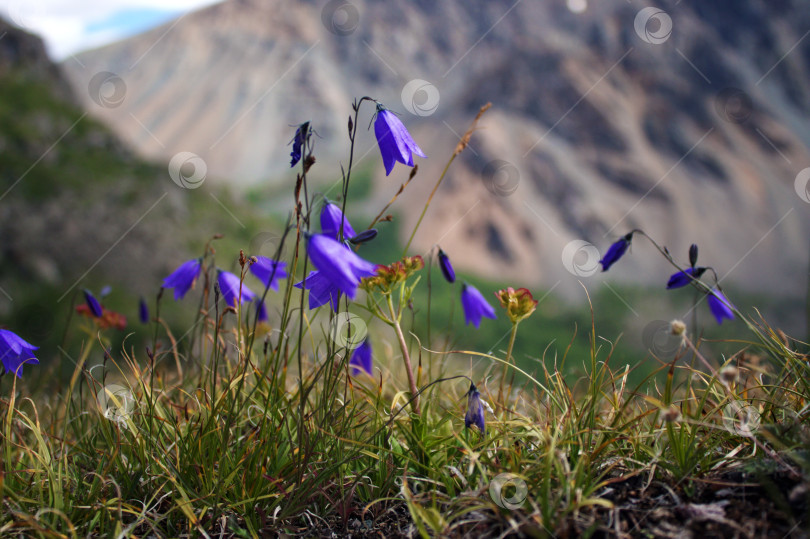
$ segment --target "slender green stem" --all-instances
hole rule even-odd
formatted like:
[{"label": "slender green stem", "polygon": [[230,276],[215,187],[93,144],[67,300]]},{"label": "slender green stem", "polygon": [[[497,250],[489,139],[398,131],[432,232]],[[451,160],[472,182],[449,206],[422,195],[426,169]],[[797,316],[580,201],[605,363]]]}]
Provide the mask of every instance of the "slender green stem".
[{"label": "slender green stem", "polygon": [[500,385],[499,390],[499,402],[502,396],[505,383],[506,375],[508,369],[507,367],[511,364],[511,360],[514,344],[516,339],[517,329],[520,322],[515,322],[512,327],[510,338],[508,345],[506,358],[505,362],[506,366],[504,368],[502,372],[502,376]]},{"label": "slender green stem", "polygon": [[413,400],[413,411],[418,415],[420,414],[419,395],[413,373],[412,364],[410,358],[406,341],[400,325],[400,315],[395,311],[391,295],[387,293],[386,297],[389,310],[391,316],[392,326],[394,327],[401,349],[407,373],[411,394],[412,396],[416,396]]}]

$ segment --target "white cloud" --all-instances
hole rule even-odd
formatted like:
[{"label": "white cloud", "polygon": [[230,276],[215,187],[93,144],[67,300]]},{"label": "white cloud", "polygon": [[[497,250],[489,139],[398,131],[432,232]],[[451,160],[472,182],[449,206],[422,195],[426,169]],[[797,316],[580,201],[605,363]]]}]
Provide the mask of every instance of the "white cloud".
[{"label": "white cloud", "polygon": [[87,28],[102,23],[123,10],[144,9],[160,10],[171,13],[187,11],[216,3],[218,0],[38,0],[34,3],[30,0],[0,0],[0,12],[16,24],[33,33],[40,35],[46,42],[50,54],[58,60],[84,49],[95,47],[120,39],[126,32],[126,28],[102,29],[91,31]]}]

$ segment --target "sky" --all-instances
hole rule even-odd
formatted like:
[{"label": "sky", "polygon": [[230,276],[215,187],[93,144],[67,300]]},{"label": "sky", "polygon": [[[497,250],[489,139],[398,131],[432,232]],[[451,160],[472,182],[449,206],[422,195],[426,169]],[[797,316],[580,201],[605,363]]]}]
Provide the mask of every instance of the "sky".
[{"label": "sky", "polygon": [[215,3],[218,0],[0,0],[0,14],[15,24],[44,38],[52,59],[61,60],[79,51],[96,47],[136,34],[173,19],[191,10]]}]

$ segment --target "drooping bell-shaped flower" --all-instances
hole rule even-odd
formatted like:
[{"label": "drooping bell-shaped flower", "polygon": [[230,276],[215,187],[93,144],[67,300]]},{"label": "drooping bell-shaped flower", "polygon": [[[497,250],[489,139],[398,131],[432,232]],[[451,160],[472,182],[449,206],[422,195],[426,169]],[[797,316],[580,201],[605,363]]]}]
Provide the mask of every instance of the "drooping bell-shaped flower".
[{"label": "drooping bell-shaped flower", "polygon": [[707,295],[707,302],[712,313],[715,317],[718,324],[722,324],[724,317],[730,320],[734,320],[734,314],[731,303],[719,289],[715,288]]},{"label": "drooping bell-shaped flower", "polygon": [[465,316],[465,324],[472,324],[478,329],[480,325],[481,318],[485,316],[492,319],[496,319],[496,315],[493,307],[488,303],[480,292],[473,286],[466,283],[462,286],[461,296],[461,300]]},{"label": "drooping bell-shaped flower", "polygon": [[319,275],[331,282],[336,288],[353,300],[356,295],[357,288],[362,278],[375,275],[376,265],[361,258],[345,245],[325,234],[310,235],[307,241],[307,250],[309,257],[313,264],[319,271]]},{"label": "drooping bell-shaped flower", "polygon": [[707,269],[704,267],[691,267],[673,274],[672,274],[668,280],[666,288],[669,289],[674,289],[686,286],[692,282],[693,278],[696,279],[700,278]]},{"label": "drooping bell-shaped flower", "polygon": [[256,299],[256,295],[243,283],[237,275],[223,270],[218,270],[218,283],[223,297],[227,305],[236,308],[238,303],[244,303],[252,301]]},{"label": "drooping bell-shaped flower", "polygon": [[202,260],[198,258],[186,262],[177,268],[174,272],[164,279],[162,288],[174,288],[174,298],[176,301],[182,299],[184,296],[193,285],[200,272],[202,264]]},{"label": "drooping bell-shaped flower", "polygon": [[90,311],[95,318],[100,318],[104,315],[103,310],[101,305],[97,299],[93,295],[88,289],[83,290],[86,303]]},{"label": "drooping bell-shaped flower", "polygon": [[282,261],[276,261],[270,258],[263,256],[256,256],[256,261],[250,267],[250,272],[257,278],[267,287],[277,292],[279,288],[278,281],[288,277],[286,270],[286,262]]},{"label": "drooping bell-shaped flower", "polygon": [[443,250],[439,247],[438,254],[438,259],[440,268],[445,279],[450,283],[454,283],[456,276],[453,268],[450,262],[449,258]]},{"label": "drooping bell-shaped flower", "polygon": [[0,329],[0,359],[5,370],[13,373],[19,378],[21,378],[24,364],[39,364],[38,359],[34,356],[33,351],[39,348],[32,345],[10,330]]},{"label": "drooping bell-shaped flower", "polygon": [[606,253],[599,262],[602,264],[603,272],[606,271],[625,254],[631,242],[634,232],[630,232],[611,245]]},{"label": "drooping bell-shaped flower", "polygon": [[480,398],[480,393],[474,384],[472,382],[470,388],[468,391],[467,396],[468,400],[467,405],[467,410],[465,416],[465,427],[469,428],[474,425],[484,434],[486,429],[485,422],[484,408]]},{"label": "drooping bell-shaped flower", "polygon": [[373,376],[372,365],[372,351],[370,341],[367,336],[358,347],[353,352],[349,363],[352,368],[351,371],[352,376],[357,376],[362,371],[366,372],[369,376]]},{"label": "drooping bell-shaped flower", "polygon": [[413,154],[423,157],[427,157],[415,142],[403,124],[395,114],[378,103],[376,117],[374,123],[375,133],[386,171],[386,175],[390,175],[397,161],[408,166],[414,167]]},{"label": "drooping bell-shaped flower", "polygon": [[[327,235],[337,240],[347,240],[356,236],[355,232],[347,218],[336,204],[327,201],[323,207],[320,216],[320,220],[322,233]],[[342,226],[343,236],[339,238],[339,232]]]},{"label": "drooping bell-shaped flower", "polygon": [[309,309],[313,309],[328,303],[331,305],[333,311],[337,312],[340,290],[325,275],[318,271],[311,271],[306,280],[295,284],[296,288],[309,290]]}]

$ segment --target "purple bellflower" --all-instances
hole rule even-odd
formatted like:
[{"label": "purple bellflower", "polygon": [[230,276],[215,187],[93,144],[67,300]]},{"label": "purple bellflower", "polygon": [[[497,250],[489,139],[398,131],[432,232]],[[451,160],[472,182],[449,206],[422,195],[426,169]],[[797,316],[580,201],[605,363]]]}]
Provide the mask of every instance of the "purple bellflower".
[{"label": "purple bellflower", "polygon": [[139,318],[141,323],[146,325],[149,321],[149,313],[148,306],[144,298],[141,296],[139,303]]},{"label": "purple bellflower", "polygon": [[494,309],[477,289],[469,284],[465,283],[462,288],[461,295],[461,299],[465,317],[465,324],[472,324],[478,329],[480,325],[481,318],[485,316],[492,319],[496,319],[496,315]]},{"label": "purple bellflower", "polygon": [[325,275],[318,271],[312,271],[307,277],[305,283],[302,281],[293,285],[300,289],[305,288],[310,291],[309,298],[309,309],[313,309],[323,305],[329,303],[334,311],[337,313],[340,291]]},{"label": "purple bellflower", "polygon": [[362,371],[366,372],[369,376],[373,376],[372,365],[372,351],[370,342],[367,336],[363,341],[353,352],[349,363],[352,368],[351,371],[352,376],[357,376]]},{"label": "purple bellflower", "polygon": [[378,104],[374,125],[375,133],[386,171],[386,175],[390,175],[397,161],[408,166],[414,167],[413,154],[426,158],[427,157],[415,142],[403,124],[395,114]]},{"label": "purple bellflower", "polygon": [[313,264],[319,271],[319,275],[331,282],[333,286],[353,300],[356,296],[357,288],[362,278],[376,275],[376,265],[361,258],[345,245],[325,234],[310,235],[307,241],[307,252]]},{"label": "purple bellflower", "polygon": [[250,266],[250,272],[257,278],[267,287],[277,292],[279,288],[278,280],[288,278],[286,270],[286,262],[282,261],[276,261],[270,258],[263,256],[256,256],[257,261]]},{"label": "purple bellflower", "polygon": [[467,410],[465,416],[465,427],[469,428],[474,425],[480,430],[482,434],[485,434],[485,421],[484,408],[480,398],[480,393],[474,384],[472,382],[470,388],[467,394],[468,401],[467,406]]},{"label": "purple bellflower", "polygon": [[104,315],[102,307],[98,301],[89,290],[86,289],[83,291],[85,299],[87,305],[94,317],[100,318]]},{"label": "purple bellflower", "polygon": [[667,289],[674,289],[686,286],[691,283],[692,277],[698,280],[707,269],[703,267],[699,267],[697,268],[691,267],[671,275],[666,286]]},{"label": "purple bellflower", "polygon": [[219,270],[217,279],[221,293],[227,305],[236,308],[241,298],[241,304],[249,302],[256,302],[259,314],[259,320],[263,321],[267,320],[267,316],[266,307],[259,297],[244,284],[237,275],[223,270]]},{"label": "purple bellflower", "polygon": [[603,269],[602,272],[606,271],[625,254],[631,242],[632,238],[634,232],[630,232],[611,245],[603,258],[599,261],[602,265]]},{"label": "purple bellflower", "polygon": [[19,379],[21,377],[24,364],[38,364],[39,362],[32,352],[38,349],[11,331],[4,329],[0,329],[0,359],[6,371],[14,373]]},{"label": "purple bellflower", "polygon": [[232,307],[236,307],[238,303],[243,303],[252,301],[257,297],[240,279],[238,275],[222,270],[218,270],[218,283],[222,294],[227,305]]},{"label": "purple bellflower", "polygon": [[182,299],[184,296],[193,285],[200,272],[202,265],[202,260],[198,258],[186,262],[177,268],[174,272],[164,279],[162,288],[174,288],[174,297],[175,301]]},{"label": "purple bellflower", "polygon": [[[348,240],[356,236],[355,232],[348,220],[344,215],[340,208],[334,203],[328,202],[323,207],[320,216],[320,220],[322,233],[327,235],[337,240]],[[343,235],[341,239],[339,236],[339,232],[342,225]]]},{"label": "purple bellflower", "polygon": [[455,273],[453,268],[448,257],[444,251],[440,247],[438,253],[438,258],[441,271],[445,278],[449,283],[454,283],[455,279]]},{"label": "purple bellflower", "polygon": [[715,317],[718,324],[722,324],[723,319],[726,318],[730,320],[734,320],[734,314],[730,302],[719,289],[715,288],[707,296],[707,302],[712,313]]}]

